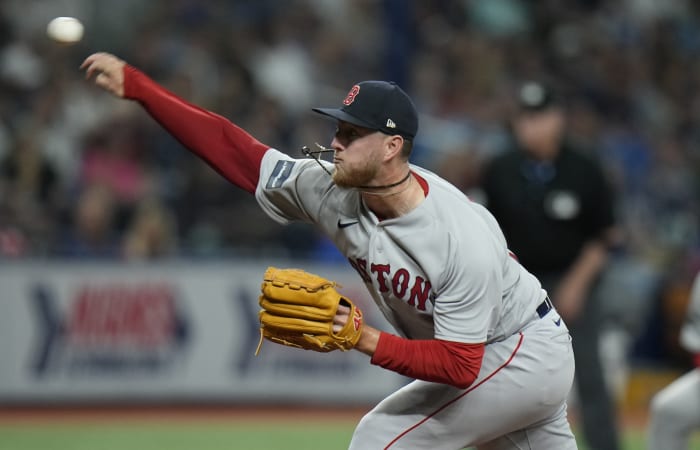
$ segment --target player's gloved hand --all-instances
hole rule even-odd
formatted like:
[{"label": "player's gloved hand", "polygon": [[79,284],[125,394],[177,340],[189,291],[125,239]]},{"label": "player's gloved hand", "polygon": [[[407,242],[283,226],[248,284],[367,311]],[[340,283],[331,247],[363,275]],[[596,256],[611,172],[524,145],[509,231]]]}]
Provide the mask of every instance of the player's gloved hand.
[{"label": "player's gloved hand", "polygon": [[[265,273],[259,303],[262,309],[259,314],[261,329],[261,340],[256,353],[260,350],[263,338],[283,345],[321,352],[337,350],[348,351],[356,345],[362,332],[363,322],[362,312],[348,299],[340,294],[335,288],[337,284],[322,277],[297,269],[280,269],[270,266]],[[334,319],[341,305],[350,309],[345,324],[341,327],[336,324],[334,329]]]}]

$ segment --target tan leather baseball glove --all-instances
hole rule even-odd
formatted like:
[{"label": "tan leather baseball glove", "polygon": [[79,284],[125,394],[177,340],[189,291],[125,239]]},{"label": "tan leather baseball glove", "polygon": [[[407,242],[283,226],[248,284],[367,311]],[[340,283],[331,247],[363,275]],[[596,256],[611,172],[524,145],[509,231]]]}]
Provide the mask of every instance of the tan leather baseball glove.
[{"label": "tan leather baseball glove", "polygon": [[[261,340],[256,352],[257,356],[262,343],[262,338],[284,345],[322,352],[327,352],[339,349],[345,351],[352,349],[358,341],[362,332],[363,320],[362,312],[350,300],[343,296],[335,289],[337,284],[322,277],[299,269],[280,269],[271,266],[265,272],[262,287],[262,294],[259,298],[259,303],[262,309],[259,314],[261,329]],[[333,320],[340,304],[350,308],[349,320],[338,332],[333,332]]]}]

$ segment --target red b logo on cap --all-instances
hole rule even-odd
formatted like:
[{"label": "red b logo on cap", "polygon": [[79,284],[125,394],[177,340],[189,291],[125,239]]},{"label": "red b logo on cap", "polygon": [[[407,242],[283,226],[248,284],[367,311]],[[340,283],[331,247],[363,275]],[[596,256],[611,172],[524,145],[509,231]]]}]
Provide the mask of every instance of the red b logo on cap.
[{"label": "red b logo on cap", "polygon": [[356,97],[360,90],[360,86],[358,85],[354,85],[349,92],[343,102],[344,105],[347,106],[353,103]]}]

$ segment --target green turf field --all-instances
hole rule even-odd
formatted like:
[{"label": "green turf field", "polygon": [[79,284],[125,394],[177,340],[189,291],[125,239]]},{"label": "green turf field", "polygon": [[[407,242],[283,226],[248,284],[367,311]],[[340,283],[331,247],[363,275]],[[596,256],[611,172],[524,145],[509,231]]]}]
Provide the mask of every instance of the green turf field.
[{"label": "green turf field", "polygon": [[[100,424],[81,425],[75,423],[47,425],[0,425],[0,450],[282,450],[336,450],[346,449],[353,429],[353,423],[313,423],[284,425],[272,420],[267,426],[257,423],[189,423],[175,422],[171,424],[154,423]],[[645,450],[644,439],[642,432],[628,432],[625,437],[624,450]],[[700,439],[695,439],[690,450],[700,450]]]},{"label": "green turf field", "polygon": [[302,429],[298,426],[282,426],[272,421],[269,426],[247,424],[243,425],[229,424],[166,424],[91,425],[81,426],[76,424],[43,426],[0,426],[0,449],[5,450],[233,450],[279,450],[344,449],[349,441],[353,426],[344,424],[325,424],[317,427],[311,432],[312,424]]}]

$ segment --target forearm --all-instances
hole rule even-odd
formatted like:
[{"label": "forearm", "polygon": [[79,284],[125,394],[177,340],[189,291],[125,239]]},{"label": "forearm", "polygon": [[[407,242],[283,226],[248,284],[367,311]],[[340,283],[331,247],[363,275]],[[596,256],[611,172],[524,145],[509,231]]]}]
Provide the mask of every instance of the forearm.
[{"label": "forearm", "polygon": [[569,270],[566,277],[569,282],[582,289],[587,289],[596,278],[606,263],[608,258],[608,250],[606,246],[603,242],[593,241],[583,247],[579,256],[572,265]]},{"label": "forearm", "polygon": [[472,384],[477,377],[480,369],[484,348],[484,344],[467,344],[437,340],[410,340],[386,333],[365,325],[362,336],[355,348],[371,357],[371,363],[415,379],[446,384],[461,388],[465,388]]},{"label": "forearm", "polygon": [[198,107],[181,99],[157,84],[135,68],[127,65],[124,69],[124,96],[139,102],[156,121],[186,147],[204,160],[225,178],[246,191],[254,193],[258,182],[262,157],[269,147],[261,143],[246,132],[223,117]]}]

